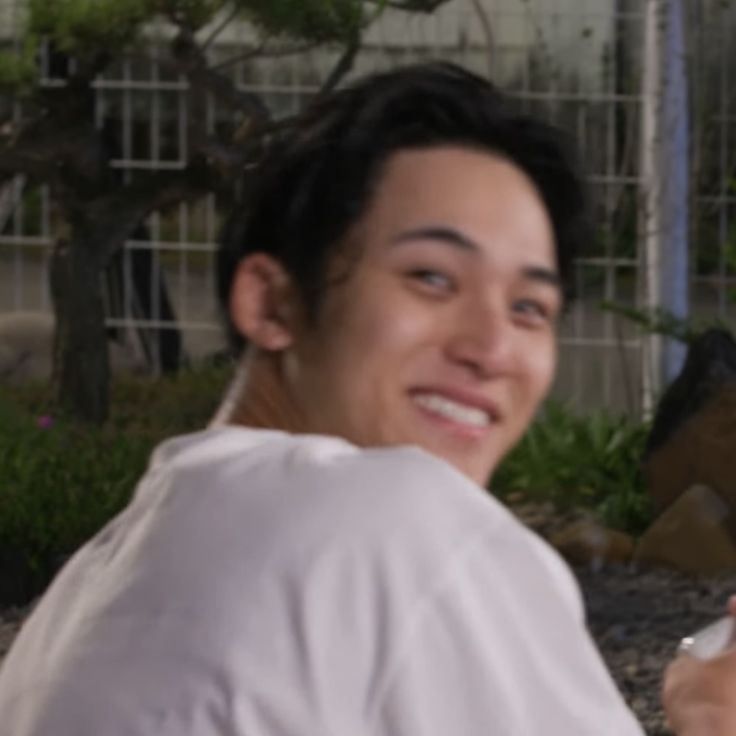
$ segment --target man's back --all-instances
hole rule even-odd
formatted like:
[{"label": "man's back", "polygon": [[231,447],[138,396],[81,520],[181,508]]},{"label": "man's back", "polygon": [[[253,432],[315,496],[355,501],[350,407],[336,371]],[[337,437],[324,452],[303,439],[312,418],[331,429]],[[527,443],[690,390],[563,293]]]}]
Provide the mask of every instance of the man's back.
[{"label": "man's back", "polygon": [[0,723],[7,736],[240,735],[286,736],[371,733],[395,736],[447,734],[630,734],[641,733],[613,687],[584,629],[579,594],[561,562],[492,499],[448,465],[412,448],[361,451],[339,439],[228,427],[170,441],[159,449],[129,508],[72,559],[33,614],[0,673]]}]

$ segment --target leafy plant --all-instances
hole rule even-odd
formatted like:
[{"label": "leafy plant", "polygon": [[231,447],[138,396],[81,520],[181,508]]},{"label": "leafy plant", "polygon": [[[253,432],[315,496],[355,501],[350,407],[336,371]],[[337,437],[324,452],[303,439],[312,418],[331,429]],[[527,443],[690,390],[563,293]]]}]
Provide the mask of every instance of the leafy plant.
[{"label": "leafy plant", "polygon": [[494,488],[502,494],[512,491],[524,491],[527,497],[551,501],[560,508],[581,507],[589,509],[606,525],[635,533],[642,531],[651,522],[652,514],[641,471],[640,462],[649,426],[599,410],[585,417],[576,415],[561,403],[550,401],[518,445],[501,465],[494,478]]},{"label": "leafy plant", "polygon": [[364,21],[364,10],[362,0],[250,0],[243,4],[258,25],[268,33],[277,35],[288,34],[319,42],[339,40],[358,33]]},{"label": "leafy plant", "polygon": [[230,372],[225,368],[210,368],[205,370],[187,372],[176,377],[156,380],[131,378],[114,384],[112,420],[103,427],[92,429],[62,416],[49,414],[50,396],[48,388],[31,386],[15,390],[12,395],[7,389],[0,391],[0,574],[0,603],[23,603],[43,590],[62,563],[79,547],[125,506],[154,446],[165,437],[203,428],[212,414]]},{"label": "leafy plant", "polygon": [[126,503],[136,480],[143,469],[150,449],[150,440],[112,429],[86,432],[76,425],[44,416],[36,418],[23,412],[5,400],[0,403],[0,558],[3,562],[3,576],[0,590],[4,599],[26,599],[40,592],[58,567],[79,545],[94,533]]},{"label": "leafy plant", "polygon": [[19,47],[12,52],[0,51],[0,90],[11,89],[19,96],[30,87],[37,76],[37,64],[36,60],[37,46],[37,40],[30,34]]},{"label": "leafy plant", "polygon": [[51,37],[61,51],[90,54],[105,53],[111,49],[131,41],[143,23],[154,12],[154,3],[150,0],[127,0],[123,3],[116,0],[56,0],[52,3],[41,0],[30,0],[28,8],[28,25],[32,34]]},{"label": "leafy plant", "polygon": [[662,335],[689,345],[700,335],[707,330],[713,328],[730,330],[728,324],[720,318],[713,318],[705,320],[695,320],[691,318],[682,318],[663,308],[646,309],[623,305],[608,301],[603,301],[600,305],[602,309],[624,317],[640,327],[645,333]]}]

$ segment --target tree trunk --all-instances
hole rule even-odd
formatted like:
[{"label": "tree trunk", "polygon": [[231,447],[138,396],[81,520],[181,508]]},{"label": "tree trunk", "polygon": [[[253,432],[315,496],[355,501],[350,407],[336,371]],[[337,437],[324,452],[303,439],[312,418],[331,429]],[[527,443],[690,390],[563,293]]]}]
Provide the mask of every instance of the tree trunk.
[{"label": "tree trunk", "polygon": [[69,241],[61,240],[57,242],[51,259],[50,276],[51,293],[56,317],[56,329],[54,347],[53,389],[56,402],[70,411],[74,418],[97,424],[104,422],[108,415],[109,393],[109,367],[99,264],[94,251],[79,235]]}]

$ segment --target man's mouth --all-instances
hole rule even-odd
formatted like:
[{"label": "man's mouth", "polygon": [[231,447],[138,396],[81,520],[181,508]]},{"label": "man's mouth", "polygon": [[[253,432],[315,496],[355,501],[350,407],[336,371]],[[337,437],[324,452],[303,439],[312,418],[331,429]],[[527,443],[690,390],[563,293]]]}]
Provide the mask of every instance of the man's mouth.
[{"label": "man's mouth", "polygon": [[412,394],[413,401],[422,408],[449,421],[471,427],[481,429],[489,426],[494,421],[489,411],[454,400],[440,394],[432,392],[422,392]]}]

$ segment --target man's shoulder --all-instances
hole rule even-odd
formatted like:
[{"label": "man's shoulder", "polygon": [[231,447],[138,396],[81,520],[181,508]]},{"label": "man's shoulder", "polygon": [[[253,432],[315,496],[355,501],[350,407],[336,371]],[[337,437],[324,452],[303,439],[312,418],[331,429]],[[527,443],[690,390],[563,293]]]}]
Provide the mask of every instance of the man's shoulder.
[{"label": "man's shoulder", "polygon": [[242,518],[242,525],[255,534],[267,527],[274,538],[300,540],[311,533],[343,543],[382,544],[395,536],[405,544],[428,542],[451,544],[481,526],[487,529],[510,519],[507,511],[484,490],[442,460],[412,446],[361,449],[339,438],[317,435],[293,435],[288,433],[229,427],[173,440],[158,449],[140,493],[153,494],[162,486],[174,506],[185,508],[185,513],[203,514],[207,520]]},{"label": "man's shoulder", "polygon": [[278,484],[324,492],[331,491],[343,494],[365,489],[375,490],[376,484],[389,484],[407,492],[442,493],[447,490],[461,489],[461,493],[473,495],[483,491],[444,461],[414,446],[403,446],[363,449],[337,437],[323,435],[295,434],[270,430],[256,430],[239,427],[225,427],[167,440],[154,452],[148,473],[149,477],[164,472],[183,482],[188,477],[207,473],[213,482],[209,488],[225,487],[231,484],[245,490],[262,484],[271,485],[269,490],[278,491]]},{"label": "man's shoulder", "polygon": [[403,506],[447,513],[447,506],[457,509],[467,509],[469,513],[492,513],[499,506],[485,491],[443,460],[413,446],[362,449],[338,437],[319,435],[297,435],[273,431],[228,427],[173,440],[161,446],[154,456],[149,475],[164,471],[176,486],[194,486],[196,491],[248,501],[263,496],[275,500],[288,501],[301,511],[307,512],[311,508],[319,509],[324,502],[337,511],[347,512],[354,507],[364,513],[400,512]]}]

